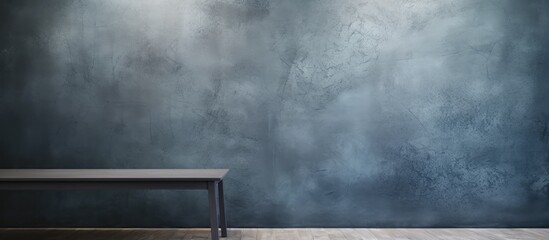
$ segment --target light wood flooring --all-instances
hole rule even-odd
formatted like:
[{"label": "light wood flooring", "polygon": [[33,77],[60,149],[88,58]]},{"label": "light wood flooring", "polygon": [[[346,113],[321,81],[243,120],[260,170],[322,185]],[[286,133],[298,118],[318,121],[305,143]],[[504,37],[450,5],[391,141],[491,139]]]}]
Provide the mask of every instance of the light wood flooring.
[{"label": "light wood flooring", "polygon": [[[387,240],[391,239],[400,240],[494,240],[502,239],[511,240],[549,240],[549,229],[532,228],[512,229],[507,228],[495,229],[467,228],[449,228],[443,229],[421,228],[231,228],[228,233],[228,237],[221,240]],[[116,229],[82,229],[78,228],[56,229],[0,229],[0,240],[7,240],[86,240],[204,240],[209,239],[209,229],[134,229],[130,228]]]}]

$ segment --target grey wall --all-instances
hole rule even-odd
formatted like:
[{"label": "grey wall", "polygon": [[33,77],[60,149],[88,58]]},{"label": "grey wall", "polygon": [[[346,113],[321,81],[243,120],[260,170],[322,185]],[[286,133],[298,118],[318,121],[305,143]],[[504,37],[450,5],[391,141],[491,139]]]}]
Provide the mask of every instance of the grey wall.
[{"label": "grey wall", "polygon": [[[428,0],[314,1],[190,0],[170,1],[0,1],[0,168],[231,168],[226,184],[229,226],[383,226],[387,227],[446,226],[549,226],[549,1]],[[3,191],[0,196],[0,226],[207,226],[206,193],[167,191]]]}]

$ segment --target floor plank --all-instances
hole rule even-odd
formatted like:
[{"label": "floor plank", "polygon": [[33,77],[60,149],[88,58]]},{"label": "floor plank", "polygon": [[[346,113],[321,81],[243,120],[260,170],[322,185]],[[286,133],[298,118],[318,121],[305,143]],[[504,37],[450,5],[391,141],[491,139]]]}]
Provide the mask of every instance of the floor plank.
[{"label": "floor plank", "polygon": [[548,239],[530,232],[519,229],[472,229],[471,231],[478,233],[483,236],[485,236],[490,239],[501,239],[503,238],[511,240],[544,240]]},{"label": "floor plank", "polygon": [[410,228],[408,229],[405,228],[401,229],[394,229],[394,231],[398,231],[401,235],[411,240],[440,240],[437,237],[429,233],[424,229]]},{"label": "floor plank", "polygon": [[[209,229],[195,229],[197,230],[192,230],[187,233],[183,239],[186,240],[203,240],[210,239],[210,234],[211,234]],[[162,239],[160,238],[155,238],[158,239]]]},{"label": "floor plank", "polygon": [[462,240],[465,238],[458,235],[456,235],[452,234],[452,232],[448,232],[444,229],[423,229],[425,233],[431,236],[436,239],[443,240]]},{"label": "floor plank", "polygon": [[352,229],[348,228],[342,228],[338,230],[342,233],[346,240],[362,240],[361,236]]},{"label": "floor plank", "polygon": [[228,229],[227,232],[227,238],[224,239],[228,240],[241,240],[242,236],[242,232],[241,229]]},{"label": "floor plank", "polygon": [[405,234],[401,232],[392,228],[381,228],[383,229],[375,228],[371,228],[373,229],[369,229],[376,238],[378,240],[410,240]]},{"label": "floor plank", "polygon": [[245,229],[242,229],[241,231],[242,235],[241,236],[241,240],[256,240],[257,238],[257,229],[255,228],[249,228]]},{"label": "floor plank", "polygon": [[311,234],[313,238],[313,240],[330,240],[328,235],[325,231],[324,229],[320,228],[314,228],[316,229],[311,229]]},{"label": "floor plank", "polygon": [[327,233],[330,240],[346,240],[345,236],[343,234],[339,229],[335,228],[324,228],[324,231]]},{"label": "floor plank", "polygon": [[289,232],[284,229],[272,229],[273,239],[276,240],[288,240],[289,238]]},{"label": "floor plank", "polygon": [[[517,229],[501,228],[497,229],[481,228],[448,228],[430,229],[426,228],[420,229],[390,228],[285,228],[233,228],[228,230],[228,237],[221,240],[389,240],[461,240],[465,239],[472,240],[544,240],[549,239],[549,229]],[[75,239],[82,240],[210,240],[210,229],[99,229],[85,229],[77,228],[55,229],[0,229],[0,240],[71,240]]]},{"label": "floor plank", "polygon": [[531,228],[527,228],[529,229],[520,229],[529,233],[530,233],[534,234],[543,238],[544,236],[546,239],[548,235],[549,237],[549,229]]},{"label": "floor plank", "polygon": [[363,240],[377,240],[377,238],[372,233],[369,229],[363,228],[354,228],[353,231],[356,232],[356,235],[361,237],[360,238]]},{"label": "floor plank", "polygon": [[261,229],[257,229],[257,239],[260,240],[274,240],[273,233],[272,229],[270,228],[259,228]]},{"label": "floor plank", "polygon": [[299,236],[299,240],[314,240],[311,231],[311,229],[307,228],[302,228],[297,230]]}]

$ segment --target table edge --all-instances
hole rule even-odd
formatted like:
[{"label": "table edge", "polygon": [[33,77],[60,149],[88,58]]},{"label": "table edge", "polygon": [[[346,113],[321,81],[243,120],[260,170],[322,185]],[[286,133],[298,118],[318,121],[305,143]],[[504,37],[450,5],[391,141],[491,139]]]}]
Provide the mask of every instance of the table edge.
[{"label": "table edge", "polygon": [[107,177],[103,178],[97,177],[45,177],[2,177],[0,174],[0,182],[37,182],[60,181],[64,181],[69,182],[73,181],[98,182],[126,182],[141,181],[162,182],[166,181],[175,182],[187,182],[210,181],[222,181],[228,173],[230,169],[0,169],[0,173],[5,172],[32,171],[68,171],[66,172],[81,171],[106,170],[123,170],[127,171],[134,170],[201,170],[223,170],[224,172],[220,177],[198,177],[194,178],[190,177],[186,178],[172,177],[149,177],[151,178],[143,177]]}]

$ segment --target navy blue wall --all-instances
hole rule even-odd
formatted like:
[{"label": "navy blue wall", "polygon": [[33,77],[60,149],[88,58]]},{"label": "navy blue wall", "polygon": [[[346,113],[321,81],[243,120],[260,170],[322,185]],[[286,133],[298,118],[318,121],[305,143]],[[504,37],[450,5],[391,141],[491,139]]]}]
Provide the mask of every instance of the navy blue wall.
[{"label": "navy blue wall", "polygon": [[[255,1],[251,0],[141,1],[49,1],[0,1],[0,168],[231,168],[226,184],[229,226],[377,226],[394,227],[443,226],[549,226],[549,1],[424,0],[420,1],[385,0],[381,1]],[[207,226],[206,193],[167,191],[2,191],[0,197],[0,226],[148,226]]]}]

